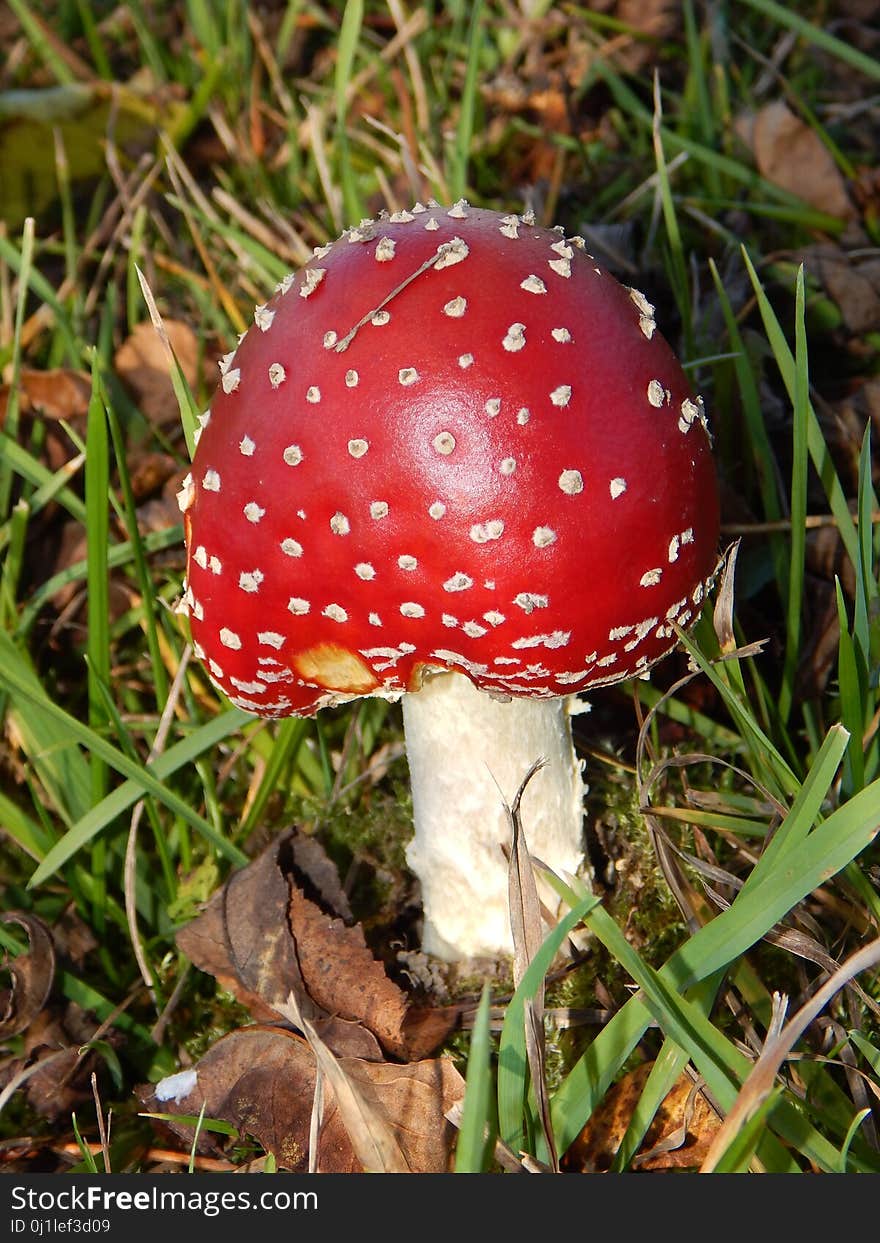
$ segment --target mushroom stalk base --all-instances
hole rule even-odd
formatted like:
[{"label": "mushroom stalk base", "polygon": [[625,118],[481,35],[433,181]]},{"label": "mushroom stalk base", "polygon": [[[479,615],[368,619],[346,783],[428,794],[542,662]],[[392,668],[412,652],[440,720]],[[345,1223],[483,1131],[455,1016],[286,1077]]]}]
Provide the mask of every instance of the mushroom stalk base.
[{"label": "mushroom stalk base", "polygon": [[[529,851],[553,869],[575,873],[583,860],[583,782],[572,742],[569,698],[501,702],[480,691],[462,674],[446,673],[428,677],[420,691],[403,697],[404,725],[413,799],[414,835],[407,849],[407,863],[421,884],[424,913],[423,950],[447,961],[512,953],[506,863],[501,845],[510,843],[510,828],[506,812],[530,767],[542,757],[547,763],[530,781],[521,801],[521,819]],[[555,910],[557,900],[539,886],[542,898]]]}]

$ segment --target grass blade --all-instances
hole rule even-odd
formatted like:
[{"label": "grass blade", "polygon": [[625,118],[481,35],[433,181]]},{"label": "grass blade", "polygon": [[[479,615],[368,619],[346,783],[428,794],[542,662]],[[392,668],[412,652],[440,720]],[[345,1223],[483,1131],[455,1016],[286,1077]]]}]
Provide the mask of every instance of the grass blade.
[{"label": "grass blade", "polygon": [[551,932],[535,955],[507,1007],[499,1046],[498,1065],[498,1112],[500,1137],[515,1151],[526,1149],[526,1137],[523,1129],[524,1107],[528,1092],[528,1063],[525,1038],[525,1001],[540,987],[556,953],[566,937],[598,903],[599,899],[591,894],[579,901]]},{"label": "grass blade", "polygon": [[110,762],[121,771],[129,773],[128,780],[114,790],[98,805],[89,809],[54,846],[47,854],[30,880],[31,887],[41,883],[61,867],[85,844],[124,811],[132,806],[147,793],[152,793],[211,841],[219,851],[234,863],[240,865],[246,861],[246,857],[217,833],[209,822],[190,810],[188,805],[160,783],[192,763],[200,756],[237,731],[250,718],[235,708],[218,716],[160,755],[146,769],[120,754],[120,763]]},{"label": "grass blade", "polygon": [[809,387],[805,316],[804,272],[802,265],[798,271],[796,286],[795,328],[796,346],[794,373],[793,432],[790,511],[791,531],[790,568],[786,620],[786,645],[778,703],[779,716],[783,724],[788,721],[794,696],[794,686],[800,652],[806,541]]},{"label": "grass blade", "polygon": [[459,110],[459,115],[448,181],[450,197],[455,201],[467,194],[468,169],[471,156],[478,92],[480,59],[483,45],[483,22],[484,0],[476,0],[472,7],[467,39],[467,54],[465,76]]},{"label": "grass blade", "polygon": [[485,1168],[488,1154],[492,1146],[491,1109],[491,1080],[490,1067],[491,1047],[489,1021],[490,1011],[490,986],[485,982],[473,1027],[468,1056],[465,1093],[461,1120],[455,1153],[455,1173],[481,1173]]},{"label": "grass blade", "polygon": [[[699,930],[671,956],[658,975],[682,992],[734,961],[807,896],[843,867],[873,841],[880,827],[880,783],[875,782],[831,815],[809,835],[798,851],[785,853],[786,866],[779,866],[776,886],[745,887],[726,911]],[[633,998],[614,1016],[566,1078],[552,1101],[554,1128],[561,1152],[569,1145],[600,1100],[648,1025],[651,1015],[639,998]]]},{"label": "grass blade", "polygon": [[168,358],[171,381],[178,406],[185,439],[190,457],[194,454],[198,421],[198,410],[182,368],[175,354],[151,290],[142,272],[136,267],[136,272],[151,319]]},{"label": "grass blade", "polygon": [[[22,333],[26,308],[29,280],[33,261],[35,221],[29,216],[25,222],[23,231],[12,352],[12,370],[3,426],[4,433],[10,442],[15,442],[18,432]],[[0,457],[0,520],[5,520],[9,511],[12,492],[12,475],[9,462]]]},{"label": "grass blade", "polygon": [[66,728],[67,716],[61,709],[47,708],[50,701],[29,659],[16,645],[6,632],[0,628],[0,681],[10,693],[11,705],[6,709],[12,716],[22,750],[36,773],[56,813],[65,823],[70,824],[86,812],[91,804],[91,782],[88,763],[73,743],[71,735]]},{"label": "grass blade", "polygon": [[[854,566],[858,565],[858,537],[845,493],[838,476],[812,404],[808,402],[805,411],[807,426],[807,444],[810,457],[823,485],[844,546]],[[797,401],[797,370],[796,363],[778,320],[747,252],[743,249],[743,256],[755,294],[768,339],[789,397],[793,404]]]},{"label": "grass blade", "polygon": [[687,270],[681,233],[675,208],[664,149],[662,126],[662,100],[660,88],[659,75],[655,73],[654,84],[654,108],[652,122],[652,137],[657,176],[658,190],[666,232],[670,262],[669,273],[677,305],[682,322],[682,332],[685,343],[685,354],[690,357],[693,353],[693,320]]},{"label": "grass blade", "polygon": [[[108,558],[109,536],[109,443],[106,414],[101,396],[97,352],[93,355],[92,388],[87,415],[85,480],[86,514],[86,532],[88,552],[87,585],[87,643],[89,722],[92,729],[100,730],[108,720],[99,683],[106,687],[110,679],[109,604],[109,579]],[[92,758],[92,791],[94,800],[100,799],[106,791],[107,769],[101,760]]]},{"label": "grass blade", "polygon": [[865,714],[862,687],[865,678],[859,667],[858,653],[849,630],[849,620],[842,588],[839,579],[835,579],[839,628],[838,649],[838,682],[842,722],[850,734],[846,757],[845,777],[844,786],[846,794],[850,795],[864,786],[864,757],[862,740]]},{"label": "grass blade", "polygon": [[880,62],[852,45],[832,35],[821,25],[803,16],[794,8],[777,3],[773,0],[743,0],[749,7],[795,32],[810,43],[837,58],[857,72],[880,82]]},{"label": "grass blade", "polygon": [[[104,701],[105,689],[109,687],[111,660],[109,628],[109,581],[108,558],[109,532],[109,441],[105,409],[101,396],[98,369],[98,353],[96,349],[92,362],[92,386],[87,415],[85,481],[87,555],[87,639],[86,650],[88,709],[88,721],[92,730],[104,731],[108,720]],[[92,847],[91,871],[95,884],[92,906],[94,927],[102,935],[105,929],[106,881],[107,862],[105,841],[98,839]],[[90,751],[89,760],[92,803],[101,801],[109,786],[109,770],[105,760],[95,753]]]},{"label": "grass blade", "polygon": [[335,75],[336,134],[339,172],[345,211],[349,221],[355,224],[364,214],[351,157],[350,145],[346,127],[347,109],[347,90],[352,79],[355,57],[357,53],[364,12],[364,0],[346,0],[338,39]]}]

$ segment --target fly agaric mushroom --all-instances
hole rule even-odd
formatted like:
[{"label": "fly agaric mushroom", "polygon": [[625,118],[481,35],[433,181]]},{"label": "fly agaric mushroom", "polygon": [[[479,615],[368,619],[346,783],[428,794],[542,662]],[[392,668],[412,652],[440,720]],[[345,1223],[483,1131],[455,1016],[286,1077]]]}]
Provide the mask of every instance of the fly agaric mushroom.
[{"label": "fly agaric mushroom", "polygon": [[647,672],[694,619],[717,563],[718,499],[703,406],[656,326],[649,301],[600,269],[578,238],[535,226],[533,218],[472,209],[463,200],[448,210],[433,204],[363,222],[282,281],[236,349],[221,362],[222,377],[180,498],[189,550],[185,594],[196,652],[233,703],[260,716],[307,715],[360,696],[402,697],[415,820],[407,860],[422,884],[425,951],[450,959],[509,951],[504,804],[536,759],[548,761],[527,789],[521,809],[531,852],[554,868],[573,872],[583,860],[581,771],[573,749],[569,716],[576,693]]}]

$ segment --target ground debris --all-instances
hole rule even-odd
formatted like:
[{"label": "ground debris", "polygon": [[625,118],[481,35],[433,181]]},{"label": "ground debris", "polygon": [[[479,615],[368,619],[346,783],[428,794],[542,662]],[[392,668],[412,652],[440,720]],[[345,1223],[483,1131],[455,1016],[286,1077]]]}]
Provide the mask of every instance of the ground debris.
[{"label": "ground debris", "polygon": [[[449,1060],[425,1060],[457,1023],[458,1009],[416,1007],[372,955],[359,924],[348,922],[337,911],[348,907],[332,863],[319,847],[291,829],[227,882],[210,900],[202,913],[177,933],[178,945],[199,968],[211,974],[247,1008],[260,1025],[240,1029],[222,1038],[180,1081],[188,1091],[185,1103],[175,1098],[174,1112],[197,1113],[203,1103],[211,1117],[224,1119],[254,1136],[289,1169],[301,1169],[307,1158],[311,1105],[316,1083],[315,1055],[306,1040],[280,1024],[291,1016],[290,996],[310,1035],[356,1084],[360,1121],[347,1117],[345,1100],[335,1108],[329,1087],[318,1155],[320,1168],[339,1171],[365,1168],[354,1154],[363,1151],[353,1136],[373,1108],[396,1133],[410,1169],[425,1171],[446,1169],[451,1141],[443,1115],[456,1098],[460,1078]],[[154,1112],[170,1112],[159,1094],[143,1088],[141,1098]]]},{"label": "ground debris", "polygon": [[[220,1039],[192,1069],[152,1087],[144,1087],[138,1092],[145,1111],[174,1116],[163,1121],[184,1143],[192,1144],[193,1125],[181,1120],[197,1116],[204,1106],[205,1118],[229,1122],[243,1135],[250,1135],[275,1156],[279,1166],[293,1172],[305,1172],[309,1166],[309,1134],[317,1081],[316,1060],[306,1040],[297,1033],[278,1027],[254,1026],[237,1030]],[[337,1065],[356,1090],[367,1125],[391,1129],[410,1172],[447,1172],[454,1129],[445,1121],[445,1114],[463,1095],[463,1081],[450,1060],[443,1058],[401,1066],[341,1056]],[[320,1173],[363,1172],[331,1085],[323,1083],[324,1100],[313,1167]],[[204,1153],[222,1153],[225,1142],[213,1132],[202,1131],[198,1148]]]},{"label": "ground debris", "polygon": [[[180,415],[171,382],[167,356],[163,344],[151,323],[142,320],[132,331],[116,352],[114,360],[115,370],[136,401],[142,414],[153,426],[166,428],[179,422]],[[185,378],[191,389],[197,388],[200,372],[200,353],[198,340],[192,327],[184,322],[172,319],[163,319],[163,325]]]},{"label": "ground debris", "polygon": [[[55,1121],[66,1116],[91,1095],[90,1078],[100,1062],[97,1052],[87,1046],[99,1030],[96,1020],[75,1003],[52,999],[58,952],[76,963],[93,948],[90,937],[72,911],[63,914],[57,930],[51,929],[42,919],[29,913],[14,910],[0,917],[4,923],[14,923],[27,930],[29,950],[6,963],[12,987],[0,996],[0,1036],[5,1041],[18,1036],[17,1055],[5,1062],[0,1070],[0,1088],[23,1090],[30,1107],[42,1118]],[[110,1044],[119,1043],[119,1032],[111,1032],[103,1037]]]},{"label": "ground debris", "polygon": [[7,1039],[26,1030],[43,1010],[51,990],[55,971],[55,953],[50,930],[42,920],[24,912],[14,911],[0,915],[0,922],[17,924],[26,931],[30,945],[29,951],[5,963],[11,979],[11,988],[0,995],[0,1038]]},{"label": "ground debris", "polygon": [[771,183],[790,192],[816,209],[843,220],[852,219],[854,208],[847,191],[846,181],[832,156],[815,131],[800,118],[780,99],[766,104],[755,113],[743,114],[738,119],[736,128],[741,138],[751,150],[759,172]]},{"label": "ground debris", "polygon": [[[682,1074],[662,1101],[632,1162],[633,1168],[645,1171],[655,1171],[699,1168],[721,1123],[701,1089],[687,1074]],[[645,1061],[627,1074],[611,1088],[567,1153],[563,1163],[567,1172],[594,1173],[608,1171],[639,1105],[654,1063]]]}]

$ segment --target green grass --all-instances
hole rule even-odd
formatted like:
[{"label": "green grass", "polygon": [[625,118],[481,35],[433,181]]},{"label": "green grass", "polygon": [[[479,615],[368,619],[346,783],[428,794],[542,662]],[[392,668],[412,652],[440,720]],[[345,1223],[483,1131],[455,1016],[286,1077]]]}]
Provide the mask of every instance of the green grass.
[{"label": "green grass", "polygon": [[[81,965],[58,969],[54,997],[95,1015],[104,1111],[113,1107],[112,1169],[147,1168],[152,1133],[133,1100],[134,1085],[162,1077],[242,1018],[212,980],[188,968],[173,935],[205,895],[291,820],[304,819],[357,881],[358,915],[391,962],[396,934],[382,885],[403,884],[400,839],[380,845],[371,802],[403,781],[398,717],[383,703],[364,704],[311,720],[259,723],[223,702],[192,655],[177,604],[183,571],[181,515],[145,530],[141,470],[149,454],[182,478],[215,380],[207,367],[193,380],[165,334],[169,403],[181,420],[154,422],[120,375],[116,349],[140,323],[182,320],[194,328],[202,355],[221,356],[283,275],[359,217],[436,196],[516,211],[527,197],[570,231],[590,225],[620,249],[663,310],[661,324],[708,402],[728,518],[746,530],[736,555],[732,610],[720,584],[682,650],[655,678],[595,695],[602,759],[589,759],[593,817],[641,825],[593,895],[559,885],[568,912],[533,959],[494,1027],[485,987],[470,1030],[449,1044],[468,1080],[454,1165],[459,1172],[561,1163],[621,1077],[643,1060],[653,1063],[609,1167],[629,1170],[672,1084],[690,1066],[722,1115],[748,1106],[744,1123],[713,1157],[715,1170],[880,1171],[870,1106],[880,1084],[877,965],[871,962],[823,1003],[837,1043],[830,1049],[806,1004],[834,967],[877,936],[880,802],[880,533],[871,424],[836,417],[840,401],[880,375],[879,334],[853,338],[816,265],[812,245],[867,250],[879,236],[870,208],[857,208],[852,244],[842,222],[763,176],[735,131],[737,118],[782,95],[845,173],[877,166],[868,128],[840,121],[831,104],[874,89],[878,62],[824,28],[820,4],[791,9],[762,0],[682,6],[680,24],[660,39],[582,5],[539,5],[534,25],[510,22],[510,5],[439,0],[420,9],[378,0],[288,4],[270,16],[241,3],[166,6],[158,33],[140,3],[115,22],[95,0],[42,8],[15,0],[20,54],[0,74],[0,93],[149,78],[168,98],[144,159],[120,140],[99,180],[84,182],[66,117],[46,133],[58,190],[51,208],[0,229],[0,362],[9,393],[0,444],[1,905],[56,923],[73,916],[98,942]],[[0,1111],[1,1133],[67,1138],[91,1169],[99,1115],[90,1096],[54,1123],[27,1109],[24,1080]],[[88,405],[55,419],[28,405],[26,372],[72,368],[89,378]],[[545,988],[547,1089],[553,1144],[542,1127],[525,1035],[529,1000]],[[788,996],[793,1045],[759,1093],[751,1076],[773,1030],[773,994]],[[553,1026],[563,1006],[596,1008],[613,1010],[599,1028]],[[590,947],[559,982],[557,950],[580,928]],[[810,520],[821,516],[837,538],[835,564],[821,561]],[[3,947],[15,957],[28,949],[19,927],[0,923]],[[665,900],[654,912],[628,883],[644,876]],[[793,39],[770,87],[763,71],[788,31]],[[634,70],[609,54],[609,40],[639,51]],[[556,91],[565,106],[547,125],[542,94]],[[525,103],[507,106],[497,82],[517,84]],[[156,1040],[154,1026],[173,998],[169,1035]],[[203,1118],[211,1134],[227,1134],[228,1122]]]}]

